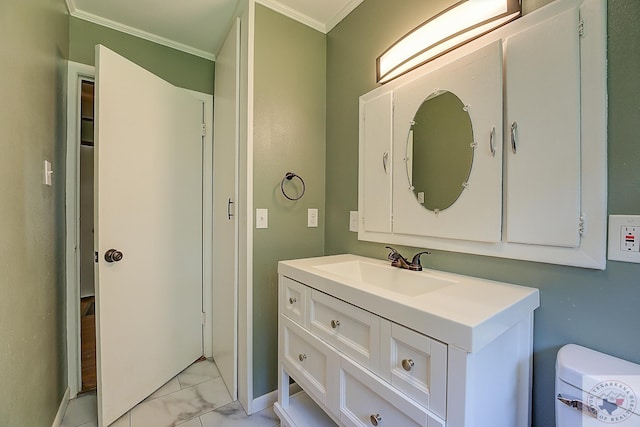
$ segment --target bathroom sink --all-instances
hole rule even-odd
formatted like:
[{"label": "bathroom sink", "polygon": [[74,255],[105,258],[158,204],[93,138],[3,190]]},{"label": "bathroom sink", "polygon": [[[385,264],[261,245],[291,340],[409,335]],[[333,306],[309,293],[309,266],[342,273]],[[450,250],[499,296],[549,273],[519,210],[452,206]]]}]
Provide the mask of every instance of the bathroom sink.
[{"label": "bathroom sink", "polygon": [[417,296],[431,292],[451,285],[456,283],[456,281],[439,278],[425,271],[413,271],[405,270],[387,265],[381,265],[359,260],[349,261],[315,265],[314,268],[339,276],[359,285],[380,288],[396,293],[408,296]]},{"label": "bathroom sink", "polygon": [[537,289],[435,270],[411,271],[391,266],[389,261],[348,254],[343,254],[283,261],[278,262],[278,271],[281,277],[296,281],[309,287],[312,293],[322,292],[440,341],[454,345],[469,352],[477,351],[502,334],[539,306],[539,294]]}]

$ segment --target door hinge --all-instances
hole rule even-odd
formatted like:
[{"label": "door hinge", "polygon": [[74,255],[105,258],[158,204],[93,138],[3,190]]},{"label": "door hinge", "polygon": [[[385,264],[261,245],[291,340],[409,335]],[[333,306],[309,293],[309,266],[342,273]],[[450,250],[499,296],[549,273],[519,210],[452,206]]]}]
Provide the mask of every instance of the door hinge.
[{"label": "door hinge", "polygon": [[206,323],[206,314],[207,313],[203,312],[201,314],[201,321],[202,325],[205,325]]},{"label": "door hinge", "polygon": [[579,19],[578,26],[578,33],[580,37],[583,37],[584,35],[584,21],[583,19]]},{"label": "door hinge", "polygon": [[202,125],[201,132],[201,136],[206,136],[206,125],[204,122]]},{"label": "door hinge", "polygon": [[94,262],[97,263],[98,263],[98,253],[96,250],[94,253]]},{"label": "door hinge", "polygon": [[580,218],[579,216],[579,222],[578,231],[580,236],[582,236],[584,234],[585,224],[585,219],[584,214],[581,214]]}]

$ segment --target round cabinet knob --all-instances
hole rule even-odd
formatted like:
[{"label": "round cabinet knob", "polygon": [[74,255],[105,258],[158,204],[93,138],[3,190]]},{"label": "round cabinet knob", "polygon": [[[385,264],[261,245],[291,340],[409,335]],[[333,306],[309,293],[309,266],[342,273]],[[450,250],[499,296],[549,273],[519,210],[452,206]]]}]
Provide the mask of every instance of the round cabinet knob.
[{"label": "round cabinet knob", "polygon": [[402,362],[402,366],[404,370],[409,371],[411,370],[415,363],[414,362],[412,359],[403,359]]},{"label": "round cabinet knob", "polygon": [[379,426],[382,421],[382,416],[381,418],[380,414],[372,414],[370,417],[370,421],[373,426]]},{"label": "round cabinet knob", "polygon": [[297,299],[294,297],[290,297],[289,299],[289,303],[292,304],[293,304],[297,302]]},{"label": "round cabinet knob", "polygon": [[331,326],[334,330],[335,329],[340,325],[340,321],[338,320],[331,320]]},{"label": "round cabinet knob", "polygon": [[299,358],[300,362],[303,362],[307,358],[306,354],[301,354],[303,353],[299,354]]},{"label": "round cabinet knob", "polygon": [[122,260],[123,258],[123,253],[115,249],[110,249],[105,252],[104,257],[105,260],[110,263],[114,262],[118,262]]}]

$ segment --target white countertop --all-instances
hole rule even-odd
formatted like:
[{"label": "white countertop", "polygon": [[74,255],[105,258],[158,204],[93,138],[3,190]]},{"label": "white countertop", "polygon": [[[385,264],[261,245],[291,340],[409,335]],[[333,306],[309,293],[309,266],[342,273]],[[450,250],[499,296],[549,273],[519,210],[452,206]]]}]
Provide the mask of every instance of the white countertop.
[{"label": "white countertop", "polygon": [[[278,273],[347,302],[448,344],[459,347],[469,352],[476,352],[523,319],[528,319],[539,305],[539,293],[538,289],[428,269],[418,272],[391,267],[388,261],[347,254],[285,261],[279,261]],[[433,289],[417,295],[415,291],[408,293],[395,292],[392,285],[386,289],[346,274],[341,274],[336,266],[354,264],[354,260],[399,282],[419,283],[424,279],[425,289],[429,289],[432,283],[438,283]]]}]

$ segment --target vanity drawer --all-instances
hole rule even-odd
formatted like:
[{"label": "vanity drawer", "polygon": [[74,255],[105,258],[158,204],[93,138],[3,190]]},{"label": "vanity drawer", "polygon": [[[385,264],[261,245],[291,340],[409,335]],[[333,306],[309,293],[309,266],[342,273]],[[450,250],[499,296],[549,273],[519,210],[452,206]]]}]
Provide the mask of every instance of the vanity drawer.
[{"label": "vanity drawer", "polygon": [[384,321],[382,328],[383,353],[381,357],[381,361],[384,377],[390,380],[392,385],[412,398],[417,402],[444,419],[446,415],[447,345],[392,322]]},{"label": "vanity drawer", "polygon": [[327,399],[328,391],[336,381],[334,372],[339,364],[339,357],[331,348],[314,337],[305,330],[282,314],[280,317],[283,348],[283,364],[285,368],[306,391],[324,404],[330,404]]},{"label": "vanity drawer", "polygon": [[407,397],[398,392],[383,381],[345,358],[342,358],[340,372],[340,420],[348,427],[395,426],[410,427],[444,427],[444,422],[436,417]]},{"label": "vanity drawer", "polygon": [[309,309],[309,330],[321,338],[361,364],[377,373],[380,369],[379,360],[380,318],[366,311],[311,288],[311,295]]},{"label": "vanity drawer", "polygon": [[306,311],[306,301],[307,287],[300,283],[286,277],[280,275],[280,290],[279,294],[280,298],[280,311],[288,317],[301,325],[305,325]]}]

